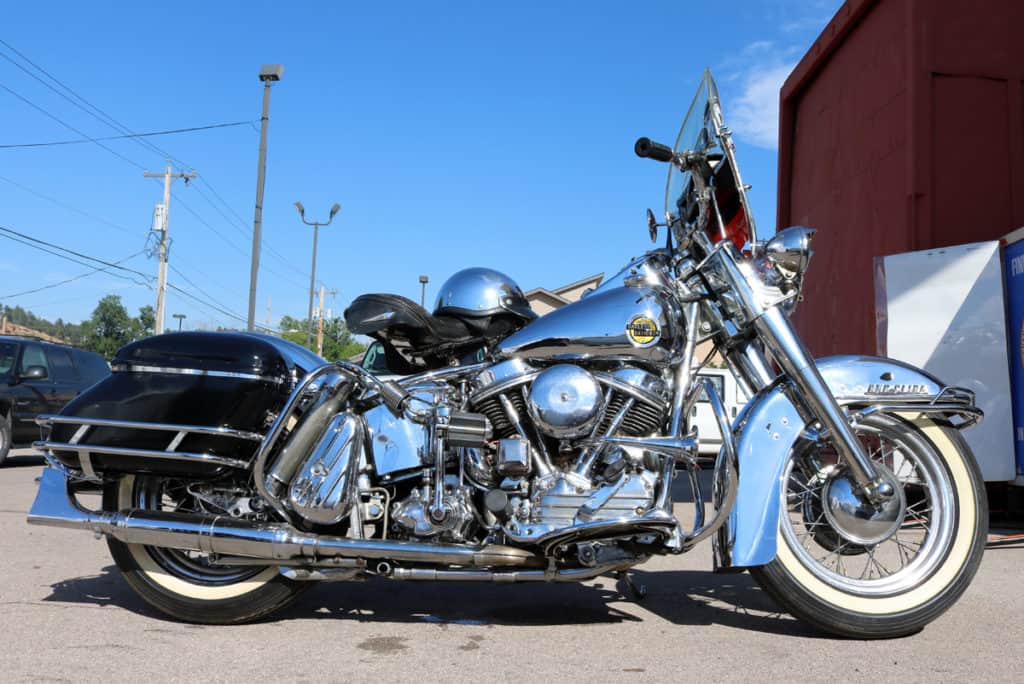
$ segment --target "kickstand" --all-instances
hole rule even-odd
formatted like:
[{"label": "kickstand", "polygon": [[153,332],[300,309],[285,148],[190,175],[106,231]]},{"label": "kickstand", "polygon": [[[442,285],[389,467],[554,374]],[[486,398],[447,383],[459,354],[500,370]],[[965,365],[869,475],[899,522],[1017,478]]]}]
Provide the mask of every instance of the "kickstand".
[{"label": "kickstand", "polygon": [[647,597],[647,589],[645,585],[636,583],[633,578],[632,574],[627,571],[620,571],[616,573],[620,593],[625,597],[632,599],[637,602],[641,602]]}]

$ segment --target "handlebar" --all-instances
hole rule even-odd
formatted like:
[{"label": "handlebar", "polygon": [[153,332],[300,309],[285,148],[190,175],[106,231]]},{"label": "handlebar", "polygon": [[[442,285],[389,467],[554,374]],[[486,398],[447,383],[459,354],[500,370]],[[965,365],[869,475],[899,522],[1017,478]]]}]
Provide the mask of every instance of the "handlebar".
[{"label": "handlebar", "polygon": [[648,158],[662,162],[670,162],[674,157],[674,152],[670,147],[653,141],[646,137],[641,137],[635,142],[634,150],[637,156],[644,158]]}]

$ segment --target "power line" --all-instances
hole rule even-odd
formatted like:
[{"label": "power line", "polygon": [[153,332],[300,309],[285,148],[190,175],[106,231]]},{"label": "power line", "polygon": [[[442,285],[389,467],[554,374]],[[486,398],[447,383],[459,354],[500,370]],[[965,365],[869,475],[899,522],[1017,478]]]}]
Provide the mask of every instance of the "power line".
[{"label": "power line", "polygon": [[88,139],[84,138],[80,139],[34,143],[6,144],[0,145],[0,149],[33,148],[70,145],[101,141],[105,141],[151,137],[201,131],[247,125],[248,121],[232,122],[151,132],[99,137]]},{"label": "power line", "polygon": [[[251,234],[249,224],[237,214],[234,210],[220,195],[207,180],[200,176],[207,188],[234,217],[238,223],[233,223],[231,218],[211,200],[205,196],[197,186],[192,186],[222,217],[238,230],[240,234],[248,238]],[[270,244],[268,240],[264,238],[261,245],[283,265],[302,276],[306,275],[305,271],[296,266]]]},{"label": "power line", "polygon": [[[90,109],[98,113],[93,113],[30,72],[21,65],[2,53],[0,55],[30,76],[71,103],[105,124],[127,135],[98,138],[90,138],[86,140],[68,142],[94,142],[98,140],[125,139],[132,139],[165,158],[176,162],[179,166],[186,167],[190,166],[166,151],[144,140],[137,140],[148,135],[159,135],[167,133],[137,134],[105,112],[94,105],[7,42],[0,39],[1,44],[57,84]],[[266,250],[283,264],[300,275],[304,275],[303,271],[294,265],[268,242],[264,240]],[[208,181],[204,181],[207,187],[238,220],[244,231],[248,231],[248,224],[223,198]],[[210,127],[252,124],[247,121]],[[25,147],[29,145],[0,145],[0,149],[11,147]],[[206,126],[194,129],[181,129],[184,130],[204,130]],[[46,143],[30,145],[33,146],[42,146]],[[69,144],[59,142],[53,144]],[[225,220],[231,221],[225,216]]]},{"label": "power line", "polygon": [[[214,297],[188,277],[185,273],[181,271],[172,264],[168,264],[171,271],[177,275],[190,285],[207,299],[213,302],[217,301]],[[240,315],[235,317],[237,317],[241,319]]]},{"label": "power line", "polygon": [[[109,267],[103,266],[99,266],[88,271],[64,280],[45,285],[32,289],[5,295],[0,295],[0,299],[11,299],[27,295],[36,293],[70,283],[101,272],[106,272]],[[144,253],[144,250],[114,262],[119,265],[136,257]]]},{"label": "power line", "polygon": [[[6,55],[0,54],[4,58],[28,75],[75,106],[106,125],[123,134],[130,134],[134,132],[101,109],[91,103],[71,88],[34,62],[7,42],[0,39],[1,43],[7,48],[59,86],[71,96],[57,90],[37,76],[29,71]],[[144,148],[159,155],[165,159],[172,158],[169,154],[147,140],[136,138],[135,142]]]},{"label": "power line", "polygon": [[140,169],[144,170],[144,166],[132,160],[84,133],[84,132],[64,121],[26,98],[0,82],[0,88],[1,88],[26,104],[70,130],[96,144],[111,154]]},{"label": "power line", "polygon": [[[20,243],[82,265],[90,265],[81,259],[98,263],[105,267],[103,270],[114,269],[127,272],[144,278],[148,281],[152,281],[153,277],[131,268],[120,265],[125,259],[120,262],[111,262],[95,257],[28,235],[5,226],[0,226],[0,237],[4,237]],[[202,305],[232,319],[245,322],[245,318],[228,310],[218,303],[204,300],[173,284],[167,284],[169,288]],[[64,252],[74,256],[68,256],[59,252]],[[259,326],[266,330],[272,330],[263,326]],[[110,275],[119,275],[114,272]]]},{"label": "power line", "polygon": [[0,180],[16,187],[28,193],[52,203],[65,209],[122,232],[133,235],[137,235],[140,231],[130,229],[101,217],[96,216],[84,210],[78,208],[34,190],[24,185],[4,176],[0,175]]},{"label": "power line", "polygon": [[[0,225],[0,237],[5,237],[12,240],[84,266],[90,267],[89,261],[98,263],[111,269],[122,271],[141,277],[147,282],[141,284],[148,286],[148,281],[152,281],[153,277],[134,269],[84,254],[50,242],[42,240],[4,226]],[[110,274],[124,278],[115,273]],[[76,258],[69,257],[65,254],[69,254]]]},{"label": "power line", "polygon": [[[0,54],[4,58],[62,97],[108,126],[124,134],[125,138],[130,139],[167,159],[174,161],[183,168],[189,165],[146,140],[90,102],[4,40],[0,39],[0,43],[96,113],[90,112],[30,72],[6,55]],[[94,143],[106,151],[137,168],[145,170],[144,166],[103,144],[100,139],[88,135],[4,85],[0,82],[0,87],[27,104],[90,142]],[[246,252],[226,238],[179,198],[175,197],[189,213],[245,257]],[[300,274],[304,273],[269,244],[265,244],[266,249],[289,268]],[[247,225],[216,191],[207,179],[205,184],[238,219],[247,229]],[[288,281],[304,289],[304,285],[264,265],[265,269],[271,274]]]}]

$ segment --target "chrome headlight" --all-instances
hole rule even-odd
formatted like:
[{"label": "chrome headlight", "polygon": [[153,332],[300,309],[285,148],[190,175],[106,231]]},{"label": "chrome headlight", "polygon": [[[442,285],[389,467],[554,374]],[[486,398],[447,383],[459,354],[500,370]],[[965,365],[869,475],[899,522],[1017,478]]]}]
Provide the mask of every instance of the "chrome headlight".
[{"label": "chrome headlight", "polygon": [[765,244],[765,255],[775,266],[781,275],[788,280],[795,280],[801,277],[806,270],[813,252],[810,248],[810,241],[816,231],[805,227],[793,226],[780,231]]}]

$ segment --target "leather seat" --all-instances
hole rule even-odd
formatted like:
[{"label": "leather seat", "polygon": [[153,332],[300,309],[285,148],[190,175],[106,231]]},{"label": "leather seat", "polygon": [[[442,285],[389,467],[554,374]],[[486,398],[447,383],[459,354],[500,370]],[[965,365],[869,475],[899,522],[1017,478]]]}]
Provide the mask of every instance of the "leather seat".
[{"label": "leather seat", "polygon": [[526,322],[507,314],[480,317],[445,315],[434,315],[410,299],[394,294],[373,293],[358,296],[344,312],[345,321],[350,332],[371,337],[383,344],[389,369],[400,374],[407,374],[467,361],[484,347],[512,333]]},{"label": "leather seat", "polygon": [[452,359],[482,345],[483,337],[456,318],[434,316],[418,304],[407,298],[392,294],[375,293],[358,296],[344,312],[345,321],[350,332],[375,338],[384,345],[389,367],[399,373],[407,373],[444,366]]}]

